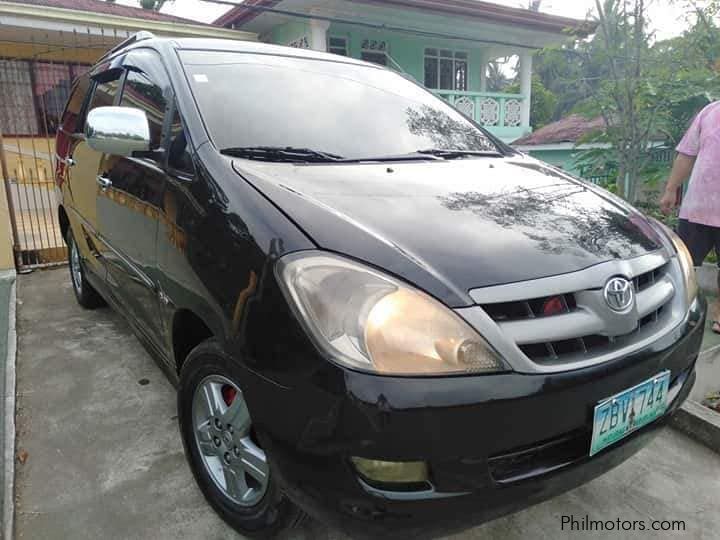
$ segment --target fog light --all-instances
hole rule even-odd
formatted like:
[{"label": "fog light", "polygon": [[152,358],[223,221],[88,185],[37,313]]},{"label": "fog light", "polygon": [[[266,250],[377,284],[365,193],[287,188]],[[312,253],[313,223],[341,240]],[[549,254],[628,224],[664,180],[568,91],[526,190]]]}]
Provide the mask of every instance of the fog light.
[{"label": "fog light", "polygon": [[428,482],[428,468],[426,462],[393,462],[367,459],[358,457],[351,457],[352,462],[359,473],[368,480],[384,483],[395,483],[410,484]]}]

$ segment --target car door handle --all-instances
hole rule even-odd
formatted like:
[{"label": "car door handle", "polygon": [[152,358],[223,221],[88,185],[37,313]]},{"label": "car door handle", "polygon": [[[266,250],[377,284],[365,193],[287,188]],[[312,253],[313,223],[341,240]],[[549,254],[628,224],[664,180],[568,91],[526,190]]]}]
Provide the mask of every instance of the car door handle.
[{"label": "car door handle", "polygon": [[60,156],[57,154],[55,154],[58,161],[64,164],[69,167],[73,167],[76,163],[76,162],[73,158],[69,156],[64,158]]},{"label": "car door handle", "polygon": [[105,190],[112,186],[112,181],[108,178],[102,175],[97,175],[96,179],[97,183],[101,186],[101,189]]}]

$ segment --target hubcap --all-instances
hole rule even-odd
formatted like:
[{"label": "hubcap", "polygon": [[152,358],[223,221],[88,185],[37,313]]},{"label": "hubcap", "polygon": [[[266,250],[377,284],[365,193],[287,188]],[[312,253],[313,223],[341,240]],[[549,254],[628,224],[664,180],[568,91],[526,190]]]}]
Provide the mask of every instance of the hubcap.
[{"label": "hubcap", "polygon": [[227,378],[217,375],[205,377],[195,390],[192,408],[193,429],[196,443],[206,470],[216,485],[229,499],[243,506],[253,506],[261,500],[268,487],[269,469],[265,453],[251,438],[251,421],[246,403],[239,388]]},{"label": "hubcap", "polygon": [[78,249],[76,243],[73,241],[71,245],[71,255],[70,259],[71,273],[73,284],[78,293],[82,293],[82,273],[80,263],[80,258]]}]

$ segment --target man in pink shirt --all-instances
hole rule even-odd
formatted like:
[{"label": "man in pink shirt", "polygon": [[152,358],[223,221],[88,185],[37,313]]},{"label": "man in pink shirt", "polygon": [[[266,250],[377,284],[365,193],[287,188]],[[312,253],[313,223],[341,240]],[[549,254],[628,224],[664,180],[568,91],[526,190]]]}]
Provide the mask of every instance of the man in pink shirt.
[{"label": "man in pink shirt", "polygon": [[[693,257],[696,266],[700,266],[712,250],[720,257],[720,101],[709,104],[696,116],[687,132],[676,149],[678,153],[660,203],[663,212],[668,214],[678,205],[678,192],[684,181],[689,178],[689,184],[680,211],[680,219],[678,233],[687,245]],[[720,334],[720,301],[715,307],[713,331]],[[718,278],[718,287],[720,290],[720,272]]]}]

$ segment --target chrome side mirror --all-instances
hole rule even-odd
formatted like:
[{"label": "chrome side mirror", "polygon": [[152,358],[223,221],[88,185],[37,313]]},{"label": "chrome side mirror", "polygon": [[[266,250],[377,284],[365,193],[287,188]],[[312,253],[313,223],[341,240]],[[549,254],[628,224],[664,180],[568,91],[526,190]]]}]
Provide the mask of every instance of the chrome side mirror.
[{"label": "chrome side mirror", "polygon": [[88,145],[93,149],[99,152],[126,157],[130,156],[135,152],[147,152],[150,147],[150,129],[148,120],[145,112],[135,108],[110,106],[95,108],[88,113],[85,129],[85,134]]}]

